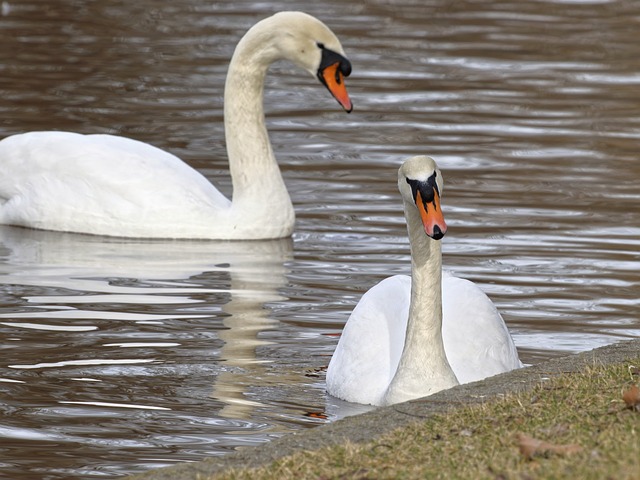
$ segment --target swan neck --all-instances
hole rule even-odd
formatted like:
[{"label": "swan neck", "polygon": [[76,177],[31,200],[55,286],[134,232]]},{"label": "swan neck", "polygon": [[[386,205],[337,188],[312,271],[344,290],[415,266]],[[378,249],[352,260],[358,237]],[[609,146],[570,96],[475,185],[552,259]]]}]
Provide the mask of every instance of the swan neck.
[{"label": "swan neck", "polygon": [[[442,337],[442,268],[441,245],[440,241],[434,240],[427,236],[422,228],[420,220],[416,224],[408,227],[411,246],[411,273],[412,277],[411,288],[411,301],[405,346],[405,351],[414,349],[423,349],[426,344],[430,349],[444,357],[444,347]],[[436,364],[441,361],[440,355],[436,359]]]},{"label": "swan neck", "polygon": [[270,30],[259,23],[247,32],[238,44],[231,60],[225,84],[224,103],[224,123],[230,172],[233,190],[232,206],[233,214],[236,218],[244,217],[246,223],[286,224],[286,229],[277,236],[285,236],[291,233],[295,216],[291,200],[272,149],[265,123],[263,103],[264,81],[269,65],[280,58],[274,45],[275,39]]},{"label": "swan neck", "polygon": [[269,63],[265,62],[260,46],[246,39],[251,34],[251,29],[238,45],[230,63],[225,85],[224,102],[224,122],[230,171],[235,196],[251,183],[247,175],[262,173],[255,170],[270,169],[277,167],[266,128],[263,103],[264,82]]},{"label": "swan neck", "polygon": [[428,237],[424,232],[420,218],[415,206],[405,205],[405,213],[411,247],[412,263],[411,300],[404,347],[399,364],[385,397],[385,403],[389,404],[429,395],[458,384],[457,380],[446,357],[442,333],[442,273],[441,242]]}]

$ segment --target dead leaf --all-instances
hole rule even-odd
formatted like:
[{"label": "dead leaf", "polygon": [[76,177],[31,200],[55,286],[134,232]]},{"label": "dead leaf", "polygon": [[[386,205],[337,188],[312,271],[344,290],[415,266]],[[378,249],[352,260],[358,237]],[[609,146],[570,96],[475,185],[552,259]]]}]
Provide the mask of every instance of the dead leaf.
[{"label": "dead leaf", "polygon": [[317,419],[321,419],[325,420],[328,419],[328,415],[323,412],[308,412],[304,413],[305,417]]},{"label": "dead leaf", "polygon": [[633,385],[623,393],[622,397],[626,405],[629,409],[633,409],[640,410],[640,389],[637,385]]},{"label": "dead leaf", "polygon": [[574,444],[558,445],[534,438],[522,433],[517,434],[518,444],[520,451],[524,457],[530,460],[536,455],[545,455],[550,454],[567,455],[582,451],[582,446]]}]

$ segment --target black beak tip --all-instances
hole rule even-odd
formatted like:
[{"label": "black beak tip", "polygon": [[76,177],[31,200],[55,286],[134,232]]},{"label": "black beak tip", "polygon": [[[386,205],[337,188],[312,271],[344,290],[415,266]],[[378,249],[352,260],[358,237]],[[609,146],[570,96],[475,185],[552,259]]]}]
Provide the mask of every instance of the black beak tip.
[{"label": "black beak tip", "polygon": [[438,225],[437,224],[434,228],[433,234],[430,236],[435,240],[439,240],[443,238],[445,234],[446,233],[442,231]]}]

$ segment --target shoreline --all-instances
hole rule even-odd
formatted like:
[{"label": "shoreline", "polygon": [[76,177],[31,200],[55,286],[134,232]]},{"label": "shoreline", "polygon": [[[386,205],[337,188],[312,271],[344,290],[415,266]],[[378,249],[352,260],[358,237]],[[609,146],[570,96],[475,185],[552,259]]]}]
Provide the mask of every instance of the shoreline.
[{"label": "shoreline", "polygon": [[316,450],[322,447],[350,442],[357,443],[367,441],[435,414],[450,411],[462,406],[483,403],[510,394],[528,390],[551,376],[578,371],[586,366],[595,365],[609,365],[623,362],[640,355],[640,339],[633,339],[579,353],[553,359],[531,366],[505,373],[477,382],[457,386],[427,397],[387,407],[380,407],[368,412],[343,418],[331,423],[285,435],[262,445],[245,448],[228,455],[208,458],[201,461],[175,465],[125,477],[130,480],[181,480],[206,478],[232,468],[253,468],[263,466],[283,457],[304,450]]}]

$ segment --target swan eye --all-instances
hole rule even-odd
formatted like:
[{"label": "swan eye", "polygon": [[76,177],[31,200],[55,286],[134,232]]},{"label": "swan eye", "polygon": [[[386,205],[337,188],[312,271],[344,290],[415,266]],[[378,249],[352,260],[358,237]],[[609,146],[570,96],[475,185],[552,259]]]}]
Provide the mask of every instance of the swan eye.
[{"label": "swan eye", "polygon": [[326,49],[325,48],[324,44],[320,42],[316,42],[318,48],[322,49]]}]

